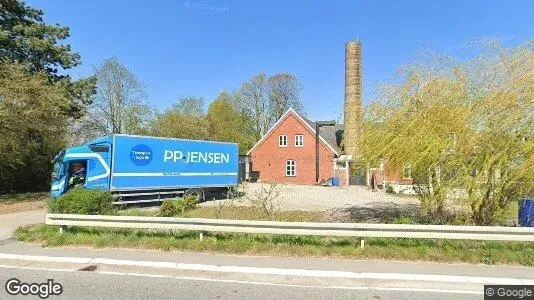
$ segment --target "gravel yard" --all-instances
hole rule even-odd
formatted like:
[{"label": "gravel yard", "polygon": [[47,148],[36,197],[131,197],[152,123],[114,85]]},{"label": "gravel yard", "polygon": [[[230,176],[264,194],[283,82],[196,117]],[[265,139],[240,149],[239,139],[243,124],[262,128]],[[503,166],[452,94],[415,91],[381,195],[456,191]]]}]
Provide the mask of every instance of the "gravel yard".
[{"label": "gravel yard", "polygon": [[[383,221],[400,216],[406,216],[413,217],[417,215],[419,208],[419,200],[413,197],[403,197],[390,195],[382,191],[374,192],[363,186],[333,187],[279,184],[275,187],[278,192],[278,196],[275,201],[278,210],[293,211],[318,211],[325,212],[330,216],[328,220],[335,221],[363,221],[378,222]],[[269,185],[260,183],[247,183],[239,189],[247,195],[237,199],[231,200],[227,199],[211,201],[207,201],[200,206],[227,205],[250,205],[250,201],[247,198],[255,197],[263,189],[269,190]]]}]

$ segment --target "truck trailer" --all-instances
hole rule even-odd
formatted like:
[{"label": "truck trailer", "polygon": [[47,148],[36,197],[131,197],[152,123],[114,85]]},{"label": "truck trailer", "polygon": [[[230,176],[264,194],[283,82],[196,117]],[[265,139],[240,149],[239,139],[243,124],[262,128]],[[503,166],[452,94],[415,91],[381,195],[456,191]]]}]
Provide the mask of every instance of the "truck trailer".
[{"label": "truck trailer", "polygon": [[[90,141],[80,146],[64,149],[54,158],[51,188],[51,197],[58,197],[75,186],[82,186],[87,189],[109,190],[116,199],[116,203],[129,203],[155,201],[161,201],[167,198],[186,196],[193,196],[203,202],[206,192],[222,192],[236,186],[238,182],[238,165],[239,155],[238,144],[222,142],[114,134]],[[73,181],[75,176],[79,181]]]}]

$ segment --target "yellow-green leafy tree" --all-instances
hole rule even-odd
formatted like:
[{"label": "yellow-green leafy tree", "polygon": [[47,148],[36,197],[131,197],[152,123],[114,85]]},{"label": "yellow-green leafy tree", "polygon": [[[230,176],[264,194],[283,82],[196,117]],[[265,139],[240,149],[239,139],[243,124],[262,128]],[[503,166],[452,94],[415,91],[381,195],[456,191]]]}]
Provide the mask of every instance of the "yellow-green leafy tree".
[{"label": "yellow-green leafy tree", "polygon": [[391,169],[400,169],[409,166],[421,204],[422,213],[434,222],[441,223],[450,222],[454,216],[452,206],[467,207],[470,211],[471,222],[481,225],[492,225],[501,221],[503,211],[509,204],[534,193],[533,137],[534,119],[534,60],[533,43],[529,42],[515,49],[507,49],[494,42],[487,51],[470,61],[461,64],[448,57],[434,56],[429,60],[404,67],[397,80],[383,86],[380,99],[367,108],[364,115],[364,126],[359,163],[369,167],[383,162]]},{"label": "yellow-green leafy tree", "polygon": [[209,135],[211,140],[227,142],[239,143],[240,154],[245,154],[259,138],[254,132],[251,120],[247,118],[245,114],[238,111],[233,104],[232,95],[223,91],[208,107],[207,119],[209,127]]},{"label": "yellow-green leafy tree", "polygon": [[28,72],[28,66],[10,61],[0,61],[0,152],[2,156],[0,163],[0,193],[24,191],[37,191],[49,189],[51,166],[50,161],[66,143],[66,129],[67,117],[64,113],[70,106],[71,102],[69,91],[65,86],[57,83],[50,82],[46,71]]}]

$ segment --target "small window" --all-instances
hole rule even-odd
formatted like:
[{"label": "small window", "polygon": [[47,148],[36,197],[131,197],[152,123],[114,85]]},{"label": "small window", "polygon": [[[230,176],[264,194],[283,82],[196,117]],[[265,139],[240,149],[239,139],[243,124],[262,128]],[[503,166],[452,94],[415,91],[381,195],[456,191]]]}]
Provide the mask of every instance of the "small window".
[{"label": "small window", "polygon": [[89,145],[90,150],[93,152],[109,152],[110,148],[109,146],[101,145]]},{"label": "small window", "polygon": [[295,135],[295,147],[303,147],[303,135]]},{"label": "small window", "polygon": [[280,135],[279,138],[279,147],[287,147],[287,136],[285,135]]},{"label": "small window", "polygon": [[343,170],[347,169],[347,161],[336,161],[336,169],[339,170]]},{"label": "small window", "polygon": [[286,163],[286,176],[296,176],[296,162],[293,160],[287,160]]}]

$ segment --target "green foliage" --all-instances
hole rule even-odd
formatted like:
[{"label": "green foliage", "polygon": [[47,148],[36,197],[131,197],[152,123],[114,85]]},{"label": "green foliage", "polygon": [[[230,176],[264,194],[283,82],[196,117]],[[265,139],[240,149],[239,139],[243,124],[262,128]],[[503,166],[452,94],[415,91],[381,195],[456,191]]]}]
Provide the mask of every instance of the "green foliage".
[{"label": "green foliage", "polygon": [[51,25],[44,22],[43,11],[25,5],[23,1],[13,0],[6,0],[1,2],[0,17],[0,43],[1,47],[0,60],[16,61],[26,65],[28,72],[45,74],[53,83],[61,85],[65,95],[69,98],[70,102],[68,106],[64,107],[63,113],[73,117],[80,117],[83,110],[83,106],[91,101],[91,97],[94,93],[95,78],[87,78],[74,81],[68,76],[57,74],[62,69],[67,69],[80,65],[80,55],[72,51],[70,45],[61,42],[69,37],[69,28],[58,24]]},{"label": "green foliage", "polygon": [[183,214],[184,211],[185,212],[195,209],[197,207],[198,203],[197,199],[193,196],[188,196],[183,199],[183,200],[178,203],[180,203],[178,206]]},{"label": "green foliage", "polygon": [[197,207],[198,202],[194,196],[188,196],[184,198],[174,199],[166,199],[160,207],[160,215],[163,217],[172,217],[188,211],[193,210]]},{"label": "green foliage", "polygon": [[109,192],[98,190],[89,190],[82,188],[74,188],[58,198],[51,199],[48,204],[48,212],[52,213],[75,214],[92,215],[115,214],[116,211],[112,203],[113,202],[113,198]]},{"label": "green foliage", "polygon": [[175,203],[173,203],[177,200],[170,199],[165,199],[160,207],[160,215],[163,217],[171,217],[175,216],[178,212],[176,209]]},{"label": "green foliage", "polygon": [[46,24],[43,19],[44,11],[27,6],[22,1],[8,0],[2,2],[2,8],[0,11],[0,20],[2,20],[2,34],[0,35],[3,52],[0,52],[6,58],[18,61],[23,61],[31,63],[31,67],[34,71],[45,70],[54,73],[58,72],[57,67],[70,68],[80,64],[80,57],[78,53],[72,52],[68,46],[57,44],[57,42],[66,39],[69,35],[69,28],[58,24],[52,25]]},{"label": "green foliage", "polygon": [[151,134],[157,136],[177,138],[190,139],[207,140],[209,136],[208,129],[208,125],[205,117],[203,114],[203,98],[198,98],[191,97],[187,98],[182,98],[171,108],[162,113],[157,115],[151,126]]},{"label": "green foliage", "polygon": [[492,43],[487,51],[471,61],[459,63],[447,57],[435,57],[430,61],[417,62],[401,70],[402,77],[394,82],[383,86],[381,98],[366,109],[364,120],[360,164],[373,167],[383,162],[388,170],[401,170],[404,166],[409,165],[424,216],[438,223],[451,222],[454,218],[449,211],[450,202],[471,208],[471,221],[478,225],[493,225],[501,222],[507,205],[534,193],[534,89],[534,44],[530,42],[514,49],[505,49],[501,45]]},{"label": "green foliage", "polygon": [[239,143],[240,154],[244,154],[251,148],[258,138],[254,133],[251,123],[244,114],[237,111],[233,104],[232,95],[225,92],[222,92],[209,106],[207,115],[207,119],[209,128],[209,135],[211,140]]},{"label": "green foliage", "polygon": [[16,191],[32,191],[47,190],[49,186],[51,169],[51,159],[65,146],[66,134],[65,130],[66,120],[63,112],[69,105],[69,100],[64,85],[50,83],[46,72],[42,71],[32,74],[28,72],[25,65],[7,61],[0,61],[0,152],[3,156],[0,162],[0,193]]},{"label": "green foliage", "polygon": [[47,190],[49,186],[51,167],[50,161],[66,143],[67,118],[80,118],[95,92],[96,78],[92,77],[73,80],[61,71],[80,65],[80,55],[72,51],[70,46],[63,41],[69,37],[69,28],[57,24],[51,25],[44,22],[42,11],[25,5],[23,1],[5,0],[0,2],[0,137],[0,152],[4,155],[0,165],[0,193],[10,192]]}]

